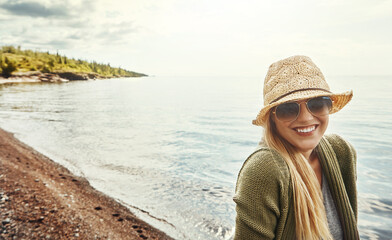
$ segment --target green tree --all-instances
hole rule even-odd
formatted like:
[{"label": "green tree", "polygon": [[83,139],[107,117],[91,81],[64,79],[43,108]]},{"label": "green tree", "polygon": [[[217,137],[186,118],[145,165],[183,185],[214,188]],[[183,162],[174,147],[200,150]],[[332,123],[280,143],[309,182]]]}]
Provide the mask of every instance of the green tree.
[{"label": "green tree", "polygon": [[2,75],[7,78],[11,76],[13,71],[17,70],[17,66],[16,62],[11,60],[6,57],[3,59],[5,60],[1,59],[1,61],[0,66],[2,70]]},{"label": "green tree", "polygon": [[43,73],[49,73],[53,71],[53,67],[47,64],[44,64],[44,65],[41,71]]},{"label": "green tree", "polygon": [[5,53],[11,53],[15,54],[16,52],[16,51],[15,47],[11,46],[3,46],[2,48],[2,52]]}]

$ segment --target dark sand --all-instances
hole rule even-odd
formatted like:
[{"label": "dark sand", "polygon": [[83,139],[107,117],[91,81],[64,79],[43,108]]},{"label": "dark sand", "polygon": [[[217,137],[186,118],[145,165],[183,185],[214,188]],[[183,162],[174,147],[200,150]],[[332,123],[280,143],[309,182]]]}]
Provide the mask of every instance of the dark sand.
[{"label": "dark sand", "polygon": [[87,180],[73,175],[70,171],[14,138],[12,134],[0,129],[0,239],[138,239],[171,239],[170,237],[137,218],[130,210],[109,197],[91,187]]}]

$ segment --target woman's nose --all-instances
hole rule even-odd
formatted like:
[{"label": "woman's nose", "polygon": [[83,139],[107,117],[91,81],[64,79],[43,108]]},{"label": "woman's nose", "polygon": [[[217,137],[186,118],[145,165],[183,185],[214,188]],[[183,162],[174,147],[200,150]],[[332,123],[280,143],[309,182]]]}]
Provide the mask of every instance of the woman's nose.
[{"label": "woman's nose", "polygon": [[304,122],[308,121],[313,119],[314,117],[309,111],[306,105],[306,102],[302,102],[301,104],[300,102],[300,110],[299,114],[297,118],[297,121]]}]

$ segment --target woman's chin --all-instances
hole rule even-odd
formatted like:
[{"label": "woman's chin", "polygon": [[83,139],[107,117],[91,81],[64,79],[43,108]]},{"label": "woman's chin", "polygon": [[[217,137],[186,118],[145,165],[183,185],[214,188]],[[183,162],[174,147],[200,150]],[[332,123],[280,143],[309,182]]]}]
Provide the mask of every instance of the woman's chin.
[{"label": "woman's chin", "polygon": [[317,146],[318,145],[320,140],[316,141],[317,140],[314,140],[310,141],[304,141],[297,143],[294,145],[301,153],[305,153],[313,151]]}]

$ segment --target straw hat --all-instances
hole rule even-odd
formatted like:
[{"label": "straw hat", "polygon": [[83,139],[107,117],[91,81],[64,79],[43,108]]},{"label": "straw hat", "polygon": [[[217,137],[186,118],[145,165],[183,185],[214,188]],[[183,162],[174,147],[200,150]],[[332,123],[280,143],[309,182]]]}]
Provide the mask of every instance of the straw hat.
[{"label": "straw hat", "polygon": [[320,70],[312,61],[309,57],[303,56],[293,56],[274,63],[270,66],[264,82],[264,106],[259,113],[255,120],[251,121],[255,125],[264,126],[267,114],[269,110],[278,105],[287,102],[294,101],[322,96],[330,96],[333,102],[333,106],[330,113],[338,112],[341,109],[350,101],[353,95],[352,91],[336,94],[332,93],[323,75]]}]

